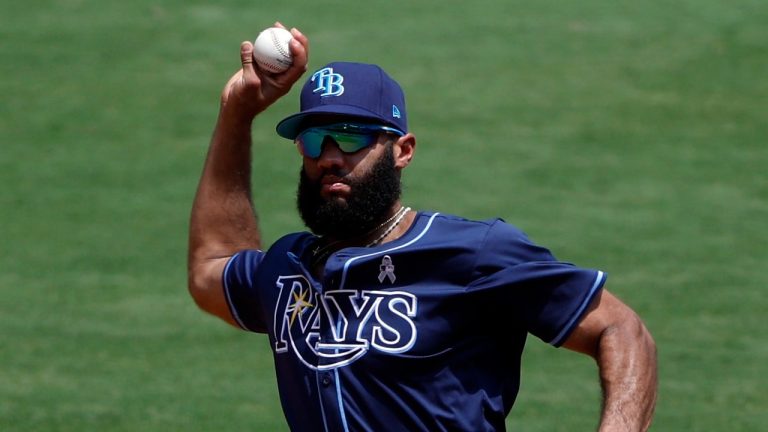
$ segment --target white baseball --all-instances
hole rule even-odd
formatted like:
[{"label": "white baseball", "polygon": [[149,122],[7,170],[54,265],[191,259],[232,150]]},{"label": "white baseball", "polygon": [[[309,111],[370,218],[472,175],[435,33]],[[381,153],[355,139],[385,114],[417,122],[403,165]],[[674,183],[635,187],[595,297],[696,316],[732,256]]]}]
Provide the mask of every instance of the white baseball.
[{"label": "white baseball", "polygon": [[269,72],[276,73],[283,72],[291,66],[293,60],[289,47],[289,43],[292,38],[291,34],[288,30],[277,27],[273,27],[264,30],[259,34],[254,43],[253,57],[260,68]]}]

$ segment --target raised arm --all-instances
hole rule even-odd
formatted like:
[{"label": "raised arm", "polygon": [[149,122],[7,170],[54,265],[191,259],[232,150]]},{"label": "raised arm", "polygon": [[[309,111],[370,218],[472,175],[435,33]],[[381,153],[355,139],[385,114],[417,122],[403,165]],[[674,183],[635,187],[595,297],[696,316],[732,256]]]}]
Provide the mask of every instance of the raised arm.
[{"label": "raised arm", "polygon": [[285,72],[278,74],[262,73],[253,62],[253,45],[249,42],[242,42],[240,49],[242,68],[231,77],[223,90],[218,118],[192,208],[189,235],[188,264],[188,288],[196,303],[204,310],[223,319],[232,325],[236,325],[226,303],[221,282],[223,269],[228,259],[239,250],[261,248],[260,235],[251,197],[251,127],[254,117],[288,92],[292,86],[306,70],[308,55],[308,39],[297,30],[293,29],[290,47],[293,57],[293,65]]},{"label": "raised arm", "polygon": [[594,301],[585,317],[563,345],[567,348],[587,354],[595,358],[598,365],[603,393],[603,403],[601,421],[599,430],[604,432],[629,431],[646,431],[650,426],[655,406],[657,391],[657,369],[655,344],[650,334],[636,313],[610,293],[604,290]]}]

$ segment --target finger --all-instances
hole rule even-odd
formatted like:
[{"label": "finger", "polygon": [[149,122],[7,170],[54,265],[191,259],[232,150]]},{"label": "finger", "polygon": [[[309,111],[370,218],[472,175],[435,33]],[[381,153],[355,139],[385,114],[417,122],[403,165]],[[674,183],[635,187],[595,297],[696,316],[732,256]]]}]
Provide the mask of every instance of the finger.
[{"label": "finger", "polygon": [[294,28],[290,30],[293,37],[289,44],[289,48],[293,58],[292,66],[286,71],[286,75],[289,79],[294,80],[298,79],[306,70],[307,68],[309,52],[309,39],[297,29]]},{"label": "finger", "polygon": [[254,65],[253,49],[253,45],[250,41],[245,41],[241,43],[240,50],[240,54],[243,73],[243,78],[248,81],[256,77],[256,73]]},{"label": "finger", "polygon": [[307,37],[299,30],[297,28],[293,28],[290,30],[294,39],[298,41],[303,46],[305,53],[305,54],[308,58],[309,48],[309,41]]}]

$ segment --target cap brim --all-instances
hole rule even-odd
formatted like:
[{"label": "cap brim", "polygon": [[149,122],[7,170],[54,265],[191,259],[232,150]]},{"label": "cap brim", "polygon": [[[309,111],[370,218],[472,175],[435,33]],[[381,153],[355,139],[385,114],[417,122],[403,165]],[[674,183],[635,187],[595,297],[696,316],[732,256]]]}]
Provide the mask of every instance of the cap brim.
[{"label": "cap brim", "polygon": [[387,120],[367,110],[355,106],[347,105],[320,105],[320,106],[297,113],[287,117],[277,124],[276,129],[278,135],[287,139],[294,140],[303,129],[314,126],[313,119],[317,119],[325,117],[339,117],[352,118],[360,120],[371,120],[398,128],[398,126]]}]

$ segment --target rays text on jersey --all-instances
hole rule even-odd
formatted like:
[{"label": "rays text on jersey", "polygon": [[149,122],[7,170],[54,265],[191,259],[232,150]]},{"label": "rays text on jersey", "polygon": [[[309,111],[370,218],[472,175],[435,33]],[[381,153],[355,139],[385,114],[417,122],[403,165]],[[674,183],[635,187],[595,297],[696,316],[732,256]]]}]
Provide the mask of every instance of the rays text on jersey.
[{"label": "rays text on jersey", "polygon": [[413,294],[402,291],[362,290],[338,290],[321,293],[316,291],[303,275],[279,276],[275,286],[279,291],[278,301],[274,311],[275,349],[277,354],[295,355],[309,368],[320,370],[332,369],[349,364],[373,349],[383,353],[396,354],[406,352],[413,347],[417,338],[417,330],[413,320],[417,312],[417,299]]}]

